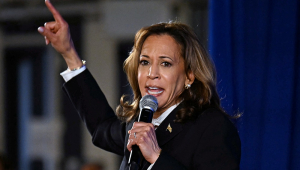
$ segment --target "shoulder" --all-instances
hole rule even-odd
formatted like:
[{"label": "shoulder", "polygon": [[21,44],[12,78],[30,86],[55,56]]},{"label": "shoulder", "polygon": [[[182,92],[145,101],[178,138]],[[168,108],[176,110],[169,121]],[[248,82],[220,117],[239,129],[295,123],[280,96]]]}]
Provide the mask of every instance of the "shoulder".
[{"label": "shoulder", "polygon": [[203,134],[208,133],[215,134],[224,134],[238,136],[238,134],[237,130],[235,126],[232,122],[227,114],[218,109],[214,108],[209,108],[199,113],[199,115],[195,120],[190,122],[192,125],[193,123],[194,128],[199,130]]},{"label": "shoulder", "polygon": [[218,109],[214,108],[209,108],[204,110],[199,114],[199,115],[196,120],[196,122],[202,122],[204,121],[209,124],[214,123],[223,123],[221,122],[227,123],[233,125],[233,124],[230,119],[228,115],[224,112]]},{"label": "shoulder", "polygon": [[211,118],[218,118],[223,119],[221,118],[226,118],[229,117],[225,114],[227,113],[225,113],[220,110],[216,108],[208,108],[206,109],[201,111],[200,117]]},{"label": "shoulder", "polygon": [[[234,124],[232,123],[227,115],[221,111],[217,109],[207,109],[200,115],[196,121],[197,123],[197,127],[202,126],[203,130],[200,136],[199,141],[197,148],[201,155],[205,154],[207,161],[212,162],[220,168],[217,169],[238,169],[241,156],[241,143],[238,132]],[[207,150],[215,151],[213,152],[208,152]],[[212,160],[222,160],[215,162]]]}]

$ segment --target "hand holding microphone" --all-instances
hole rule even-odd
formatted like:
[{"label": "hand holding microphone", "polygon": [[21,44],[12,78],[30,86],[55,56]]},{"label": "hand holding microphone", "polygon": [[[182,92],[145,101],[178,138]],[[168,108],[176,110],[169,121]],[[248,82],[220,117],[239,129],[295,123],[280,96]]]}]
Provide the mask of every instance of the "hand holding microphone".
[{"label": "hand holding microphone", "polygon": [[138,120],[138,122],[135,122],[132,128],[129,132],[130,136],[129,137],[127,148],[130,152],[131,150],[131,155],[128,163],[130,164],[134,163],[140,164],[140,160],[136,158],[140,154],[136,150],[136,148],[139,149],[142,155],[148,162],[153,163],[156,161],[159,155],[161,150],[159,146],[158,145],[155,132],[155,128],[151,122],[152,120],[153,114],[157,109],[158,104],[157,103],[157,99],[153,96],[149,95],[145,95],[140,101],[140,112]]}]

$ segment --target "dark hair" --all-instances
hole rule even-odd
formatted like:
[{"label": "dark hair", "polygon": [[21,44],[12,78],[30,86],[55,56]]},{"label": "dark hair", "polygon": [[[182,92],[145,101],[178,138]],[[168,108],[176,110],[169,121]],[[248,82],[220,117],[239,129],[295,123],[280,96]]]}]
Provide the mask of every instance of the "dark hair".
[{"label": "dark hair", "polygon": [[214,65],[212,61],[204,48],[200,43],[194,31],[188,26],[184,24],[176,22],[169,22],[167,23],[161,23],[140,29],[136,34],[132,50],[129,56],[124,63],[124,69],[134,94],[132,103],[124,100],[125,96],[122,96],[120,100],[120,104],[117,109],[117,116],[122,120],[128,122],[137,116],[138,107],[139,101],[142,97],[140,91],[137,78],[138,74],[139,58],[144,41],[151,35],[168,35],[174,38],[174,40],[181,46],[181,55],[184,59],[185,71],[186,75],[191,72],[194,74],[195,78],[194,82],[189,89],[187,89],[178,97],[185,100],[185,107],[178,112],[176,116],[176,122],[184,122],[197,116],[195,111],[201,109],[208,107],[213,107],[222,110],[220,106],[220,100],[216,88],[216,73]]}]

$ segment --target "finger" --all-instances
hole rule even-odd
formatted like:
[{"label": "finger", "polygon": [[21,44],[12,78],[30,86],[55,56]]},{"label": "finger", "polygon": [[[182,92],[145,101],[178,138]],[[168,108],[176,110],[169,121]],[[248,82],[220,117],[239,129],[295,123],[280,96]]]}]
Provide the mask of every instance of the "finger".
[{"label": "finger", "polygon": [[45,35],[44,31],[45,33],[45,27],[38,27],[38,31],[41,35],[45,36],[44,33]]},{"label": "finger", "polygon": [[136,144],[135,143],[133,139],[129,139],[128,141],[127,148],[130,152],[132,150],[132,146]]},{"label": "finger", "polygon": [[49,30],[53,33],[54,33],[58,32],[59,28],[59,26],[57,22],[53,21],[54,22],[48,22],[44,24],[44,27]]},{"label": "finger", "polygon": [[151,123],[136,123],[135,127],[133,127],[133,130],[132,128],[131,133],[138,132],[149,132],[153,131],[154,133],[155,129],[155,128],[153,124]]},{"label": "finger", "polygon": [[133,128],[139,127],[150,126],[153,124],[151,123],[140,122],[136,122],[133,124]]},{"label": "finger", "polygon": [[131,145],[130,147],[131,139],[129,139],[126,147],[127,147],[128,150],[131,151]]},{"label": "finger", "polygon": [[45,42],[47,46],[50,42],[49,40],[45,35],[44,39],[45,37]]},{"label": "finger", "polygon": [[45,28],[51,30],[53,30],[55,27],[57,23],[54,21],[50,22],[46,22],[44,25]]},{"label": "finger", "polygon": [[47,38],[50,43],[52,39],[55,35],[49,30],[44,27],[39,27],[38,30],[39,33],[45,37],[46,37],[46,40]]},{"label": "finger", "polygon": [[127,132],[131,135],[133,135],[133,133],[135,133],[143,131],[144,127],[133,127],[132,129]]},{"label": "finger", "polygon": [[128,140],[129,139],[136,139],[137,137],[137,133],[136,132],[129,134]]},{"label": "finger", "polygon": [[146,126],[145,125],[145,123],[143,122],[134,122],[131,130],[136,129],[140,127]]},{"label": "finger", "polygon": [[132,137],[132,133],[129,133],[129,135],[128,139],[131,139]]},{"label": "finger", "polygon": [[60,22],[64,21],[61,15],[60,14],[54,7],[51,3],[50,0],[45,0],[45,3],[47,7],[52,14],[55,20],[59,22]]},{"label": "finger", "polygon": [[44,27],[40,26],[39,28],[38,26],[38,32],[42,35],[47,38],[49,38],[49,33],[51,35],[52,34],[49,30]]}]

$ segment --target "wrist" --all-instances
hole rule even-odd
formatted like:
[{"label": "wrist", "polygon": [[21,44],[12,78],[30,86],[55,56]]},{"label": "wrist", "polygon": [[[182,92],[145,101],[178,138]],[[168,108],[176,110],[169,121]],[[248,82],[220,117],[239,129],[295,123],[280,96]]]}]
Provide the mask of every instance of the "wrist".
[{"label": "wrist", "polygon": [[153,155],[153,157],[152,161],[150,161],[151,164],[155,163],[159,157],[161,153],[162,149],[159,149],[158,153],[157,151],[154,157]]},{"label": "wrist", "polygon": [[80,58],[75,50],[73,50],[75,49],[71,50],[68,52],[64,54],[62,54],[63,57],[69,69],[72,70],[76,69],[81,68],[84,64]]},{"label": "wrist", "polygon": [[69,66],[67,70],[70,71],[75,71],[80,69],[86,65],[86,61],[84,60],[80,60],[82,61],[82,65],[79,67],[70,69]]}]

